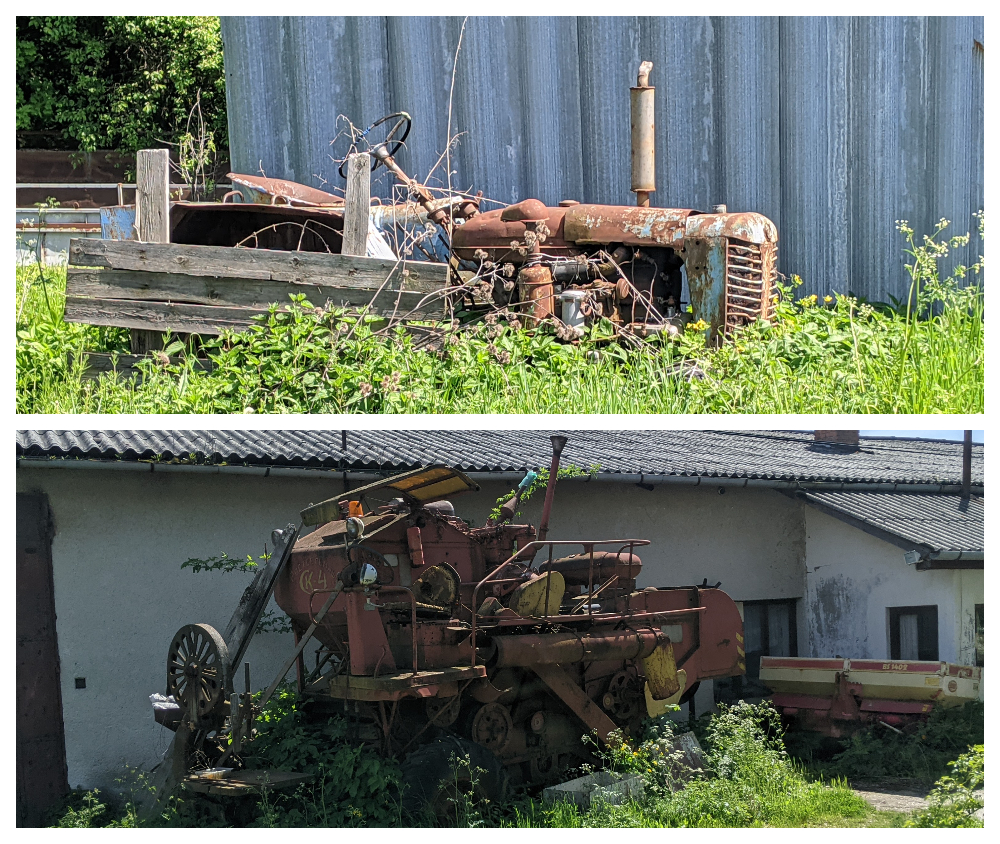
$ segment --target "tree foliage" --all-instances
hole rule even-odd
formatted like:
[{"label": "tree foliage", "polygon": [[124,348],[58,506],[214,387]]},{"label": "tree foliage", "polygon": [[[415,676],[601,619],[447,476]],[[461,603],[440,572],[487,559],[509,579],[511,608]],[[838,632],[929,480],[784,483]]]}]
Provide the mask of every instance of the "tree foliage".
[{"label": "tree foliage", "polygon": [[49,146],[86,151],[109,148],[125,154],[175,141],[186,129],[188,116],[200,92],[201,107],[218,148],[228,148],[223,53],[218,17],[176,16],[121,17],[27,16],[16,18],[16,125],[18,132],[45,133]]}]

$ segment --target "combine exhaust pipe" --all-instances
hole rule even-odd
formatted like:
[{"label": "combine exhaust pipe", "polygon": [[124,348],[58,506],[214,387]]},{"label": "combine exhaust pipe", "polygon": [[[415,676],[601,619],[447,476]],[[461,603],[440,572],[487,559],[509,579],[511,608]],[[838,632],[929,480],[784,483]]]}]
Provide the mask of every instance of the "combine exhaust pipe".
[{"label": "combine exhaust pipe", "polygon": [[552,443],[553,452],[540,526],[538,532],[538,539],[543,542],[547,536],[552,504],[554,496],[554,491],[558,477],[558,473],[561,453],[567,442],[567,437],[553,434],[550,438]]}]

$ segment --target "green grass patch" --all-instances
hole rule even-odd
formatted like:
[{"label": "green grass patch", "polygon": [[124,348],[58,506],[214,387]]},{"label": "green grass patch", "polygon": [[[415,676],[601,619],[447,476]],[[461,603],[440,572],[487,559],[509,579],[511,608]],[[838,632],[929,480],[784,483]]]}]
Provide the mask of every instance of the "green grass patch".
[{"label": "green grass patch", "polygon": [[[496,320],[449,334],[440,349],[419,349],[402,329],[389,337],[372,335],[369,323],[294,295],[288,312],[275,307],[248,330],[204,340],[202,351],[216,366],[209,374],[196,368],[192,350],[175,340],[164,350],[179,363],[153,353],[141,362],[142,378],[105,375],[95,382],[83,379],[82,352],[128,353],[128,331],[63,323],[65,271],[17,268],[17,411],[23,413],[732,413],[978,413],[984,410],[984,304],[979,265],[958,268],[942,280],[937,263],[952,249],[967,243],[967,236],[942,239],[943,226],[919,243],[904,225],[913,284],[907,302],[876,306],[842,294],[793,300],[796,277],[785,290],[774,320],[746,328],[721,347],[706,347],[702,331],[690,330],[679,340],[664,339],[630,345],[609,341],[609,324],[595,324],[578,344],[561,343],[547,328],[527,330]],[[692,364],[704,375],[689,378]]]},{"label": "green grass patch", "polygon": [[[726,706],[706,724],[704,742],[706,770],[689,778],[677,764],[680,755],[670,750],[675,727],[666,717],[649,723],[643,738],[632,742],[618,736],[597,754],[598,768],[643,778],[643,798],[615,806],[604,804],[585,810],[567,803],[549,803],[540,799],[537,789],[521,789],[498,803],[458,794],[443,826],[523,828],[756,827],[895,827],[921,822],[920,816],[876,811],[841,779],[825,780],[814,776],[786,753],[777,712],[768,704]],[[410,817],[401,808],[399,767],[368,747],[348,741],[346,722],[336,717],[317,720],[306,717],[288,685],[267,706],[258,722],[259,734],[245,757],[248,766],[310,772],[316,779],[292,793],[272,793],[242,809],[241,822],[252,826],[400,827],[435,824],[433,817]],[[179,790],[153,824],[141,824],[130,800],[115,800],[96,791],[74,793],[53,817],[54,826],[233,826],[236,816],[233,804]],[[982,788],[981,752],[979,765],[959,761],[954,768],[955,782]],[[126,777],[133,795],[144,786],[145,777],[132,773]],[[957,815],[966,820],[972,803],[965,801]],[[922,821],[934,824],[936,816]]]}]

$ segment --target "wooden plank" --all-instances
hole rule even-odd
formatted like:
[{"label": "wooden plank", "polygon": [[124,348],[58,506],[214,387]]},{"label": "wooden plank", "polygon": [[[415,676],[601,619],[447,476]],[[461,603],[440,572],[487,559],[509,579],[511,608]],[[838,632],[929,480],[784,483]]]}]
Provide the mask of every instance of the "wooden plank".
[{"label": "wooden plank", "polygon": [[[150,243],[169,243],[169,151],[165,149],[147,149],[137,151],[136,180],[136,226],[139,241]],[[162,348],[163,338],[159,334],[140,329],[129,332],[132,353],[142,354],[152,349]]]},{"label": "wooden plank", "polygon": [[[267,308],[219,307],[199,304],[140,301],[124,299],[100,299],[67,296],[64,318],[66,322],[79,322],[87,324],[149,329],[161,332],[169,330],[174,334],[187,333],[205,335],[218,335],[221,328],[244,329],[251,325],[254,315],[267,313]],[[439,327],[404,324],[405,330],[424,344],[439,344],[442,333]],[[388,325],[388,319],[384,318],[369,321],[370,330],[375,331]]]},{"label": "wooden plank", "polygon": [[[345,288],[323,285],[208,277],[137,271],[101,269],[87,269],[70,267],[67,272],[67,295],[82,299],[120,299],[151,302],[199,304],[221,307],[243,307],[265,310],[269,304],[289,304],[289,294],[305,294],[313,307],[331,306],[358,309],[371,306],[372,315],[390,315],[394,312],[399,318],[410,313],[410,318],[441,319],[444,315],[444,297],[433,297],[423,304],[418,311],[413,311],[427,294],[395,289],[390,285],[377,296],[374,289]],[[397,288],[407,280],[399,279],[396,284]]]},{"label": "wooden plank", "polygon": [[359,256],[181,244],[155,245],[136,242],[75,238],[70,241],[70,265],[230,278],[280,281],[301,284],[307,283],[376,289],[392,275],[387,288],[402,284],[404,289],[425,292],[439,290],[447,284],[447,265],[427,262],[399,262]]},{"label": "wooden plank", "polygon": [[266,308],[215,307],[197,304],[180,304],[114,299],[98,299],[67,296],[64,321],[149,330],[215,335],[220,333],[220,328],[244,329],[249,326],[254,315],[267,312]]},{"label": "wooden plank", "polygon": [[169,243],[169,151],[165,149],[145,149],[137,151],[136,170],[136,186],[137,224],[139,240],[148,243]]},{"label": "wooden plank", "polygon": [[185,786],[192,791],[218,797],[238,797],[250,795],[259,795],[264,789],[273,790],[291,789],[301,784],[311,782],[315,777],[310,774],[280,771],[251,770],[235,772],[224,778],[213,779],[191,775],[184,779]]},{"label": "wooden plank", "polygon": [[371,159],[369,153],[354,153],[348,156],[347,167],[347,181],[345,195],[344,224],[342,246],[342,254],[352,256],[365,256],[367,252],[367,241],[369,225]]},{"label": "wooden plank", "polygon": [[[114,356],[108,353],[92,352],[84,352],[82,356],[84,365],[83,378],[90,380],[98,379],[102,374],[113,374],[127,379],[134,375],[139,376],[143,374],[137,365],[139,361],[148,360],[148,355],[121,354]],[[215,367],[214,362],[208,359],[200,358],[193,358],[194,369],[204,372],[211,372]],[[72,367],[77,359],[73,352],[67,353],[69,366]],[[170,356],[169,361],[174,365],[181,363],[182,359],[176,356]]]},{"label": "wooden plank", "polygon": [[255,632],[261,615],[270,599],[276,578],[287,561],[298,534],[298,528],[293,524],[288,524],[284,531],[272,531],[272,539],[275,543],[272,553],[266,565],[258,569],[251,584],[246,588],[232,617],[223,634],[229,653],[231,665],[238,667]]}]

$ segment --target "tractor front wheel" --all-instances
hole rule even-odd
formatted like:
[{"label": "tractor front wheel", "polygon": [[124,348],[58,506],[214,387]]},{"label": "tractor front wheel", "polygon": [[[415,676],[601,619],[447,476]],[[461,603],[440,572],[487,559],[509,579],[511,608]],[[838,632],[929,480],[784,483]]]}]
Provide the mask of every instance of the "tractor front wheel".
[{"label": "tractor front wheel", "polygon": [[506,775],[499,759],[485,747],[469,740],[452,735],[446,735],[423,745],[408,755],[401,764],[402,808],[415,817],[429,808],[440,822],[457,821],[471,808],[487,800],[495,802],[502,799],[506,786]]}]

